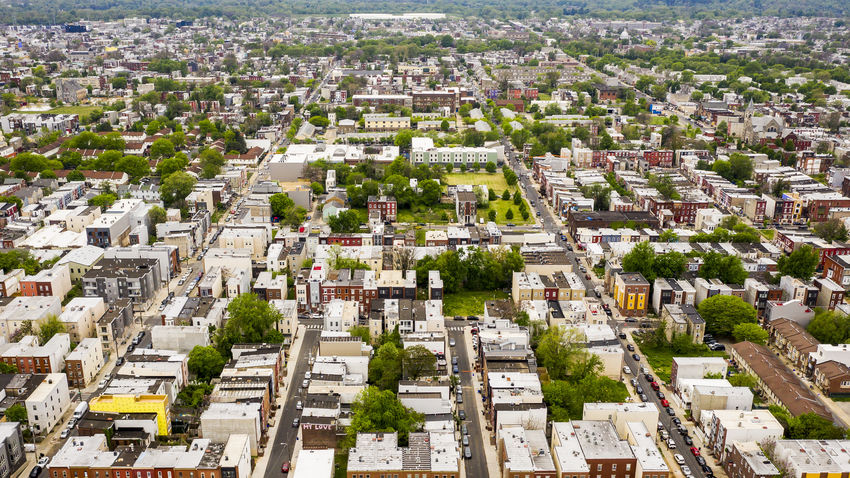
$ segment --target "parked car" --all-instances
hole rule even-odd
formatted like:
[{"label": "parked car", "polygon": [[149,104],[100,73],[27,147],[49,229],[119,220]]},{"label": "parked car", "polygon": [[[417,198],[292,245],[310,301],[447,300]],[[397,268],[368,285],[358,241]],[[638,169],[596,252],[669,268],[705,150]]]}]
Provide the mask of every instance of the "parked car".
[{"label": "parked car", "polygon": [[636,393],[641,394],[645,393],[644,392],[641,386],[639,385],[638,384],[635,388]]},{"label": "parked car", "polygon": [[634,345],[628,343],[627,348],[629,351],[634,352],[635,348]]},{"label": "parked car", "polygon": [[693,441],[691,437],[687,436],[683,436],[683,439],[685,443],[687,446],[691,446],[693,445]]},{"label": "parked car", "polygon": [[301,410],[303,409],[303,405],[301,401],[297,401],[296,406],[296,410]]},{"label": "parked car", "polygon": [[464,448],[464,459],[471,459],[471,455],[472,457],[470,446],[469,448],[468,446]]},{"label": "parked car", "polygon": [[469,446],[469,437],[468,435],[464,435],[462,439],[462,442],[463,446]]},{"label": "parked car", "polygon": [[640,394],[639,397],[640,398],[642,402],[648,402],[648,397],[644,394]]},{"label": "parked car", "polygon": [[459,373],[459,369],[457,365],[453,365],[453,366],[452,370],[454,374],[458,374]]},{"label": "parked car", "polygon": [[458,416],[461,420],[465,420],[466,418],[465,410],[462,409],[458,411]]},{"label": "parked car", "polygon": [[281,470],[282,473],[288,473],[290,470],[290,462],[288,461],[286,461],[282,463]]},{"label": "parked car", "polygon": [[669,407],[670,407],[669,401],[665,399],[662,399],[661,402],[662,407],[668,408]]},{"label": "parked car", "polygon": [[453,365],[457,365],[458,364],[458,360],[457,356],[453,356],[451,360],[451,362]]},{"label": "parked car", "polygon": [[669,439],[667,441],[668,448],[671,449],[676,449],[676,445],[674,441],[675,440]]},{"label": "parked car", "polygon": [[449,343],[450,347],[454,347],[456,346],[456,342],[454,338],[450,338]]},{"label": "parked car", "polygon": [[705,458],[699,455],[696,455],[696,460],[699,465],[702,466],[706,465],[706,461]]},{"label": "parked car", "polygon": [[696,457],[696,456],[700,456],[700,452],[698,448],[694,446],[691,446],[690,449],[691,453]]},{"label": "parked car", "polygon": [[295,428],[296,428],[299,426],[300,422],[300,418],[296,417],[297,418],[294,418],[292,426]]},{"label": "parked car", "polygon": [[656,394],[657,397],[661,400],[665,399],[666,398],[663,392],[659,391],[657,391]]},{"label": "parked car", "polygon": [[640,357],[639,355],[635,353],[636,354],[632,354],[632,357],[634,360],[639,362],[640,361]]},{"label": "parked car", "polygon": [[306,371],[304,375],[305,380],[310,380],[312,375],[310,371]]},{"label": "parked car", "polygon": [[634,387],[636,387],[638,382],[636,378],[632,378],[631,380],[630,378],[630,384]]},{"label": "parked car", "polygon": [[29,475],[30,478],[37,478],[40,474],[42,470],[41,466],[36,465],[31,471]]},{"label": "parked car", "polygon": [[461,425],[461,433],[464,435],[468,435],[468,428],[466,424],[465,423]]},{"label": "parked car", "polygon": [[116,361],[116,366],[120,366],[124,364],[125,360],[125,358],[123,357],[118,357],[118,359]]},{"label": "parked car", "polygon": [[[618,334],[619,338],[625,340],[627,337],[625,333],[622,332]],[[606,310],[606,313],[610,312]]]},{"label": "parked car", "polygon": [[667,407],[666,410],[667,414],[670,416],[675,416],[675,412],[671,407]]},{"label": "parked car", "polygon": [[70,430],[66,429],[60,433],[60,438],[63,439],[67,438],[70,434]]},{"label": "parked car", "polygon": [[38,460],[38,462],[37,464],[42,467],[46,466],[49,462],[51,457],[43,456]]},{"label": "parked car", "polygon": [[659,391],[660,387],[658,383],[655,381],[651,381],[650,384],[651,388],[655,391]]},{"label": "parked car", "polygon": [[302,388],[308,388],[309,386],[309,380],[306,379],[302,381]]},{"label": "parked car", "polygon": [[682,471],[685,475],[690,475],[691,473],[691,472],[690,468],[686,465],[682,465],[681,467]]},{"label": "parked car", "polygon": [[684,465],[685,461],[683,456],[679,454],[674,454],[674,459],[678,465]]}]

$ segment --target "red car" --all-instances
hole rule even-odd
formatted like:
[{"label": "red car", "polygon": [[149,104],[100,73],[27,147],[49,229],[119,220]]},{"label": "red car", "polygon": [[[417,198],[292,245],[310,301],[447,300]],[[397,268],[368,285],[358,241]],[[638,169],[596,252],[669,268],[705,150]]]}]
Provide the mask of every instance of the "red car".
[{"label": "red car", "polygon": [[693,445],[690,449],[690,450],[694,456],[700,456],[700,452],[698,448],[694,446]]},{"label": "red car", "polygon": [[654,381],[650,383],[651,387],[654,391],[658,391],[659,389],[660,388],[658,383]]},{"label": "red car", "polygon": [[669,407],[669,401],[665,399],[662,399],[661,401],[661,405],[665,408]]},{"label": "red car", "polygon": [[290,470],[290,462],[288,461],[286,461],[282,463],[281,470],[284,473],[288,473]]}]

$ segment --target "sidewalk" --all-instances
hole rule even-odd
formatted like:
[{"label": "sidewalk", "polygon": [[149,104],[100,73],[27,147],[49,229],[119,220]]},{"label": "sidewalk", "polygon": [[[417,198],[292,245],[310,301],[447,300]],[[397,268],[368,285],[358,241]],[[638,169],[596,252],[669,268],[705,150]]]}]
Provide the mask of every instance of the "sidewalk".
[{"label": "sidewalk", "polygon": [[496,448],[491,443],[491,432],[486,429],[486,421],[483,414],[484,409],[479,395],[477,391],[481,388],[476,372],[474,372],[474,359],[475,355],[472,345],[472,338],[471,329],[467,327],[464,331],[464,345],[467,349],[467,356],[471,359],[472,372],[473,400],[475,403],[475,414],[477,412],[478,422],[485,452],[485,459],[487,464],[488,476],[496,477],[501,476]]},{"label": "sidewalk", "polygon": [[[295,339],[290,347],[286,368],[287,372],[275,401],[274,409],[277,410],[277,405],[283,406],[286,401],[297,361],[300,356],[300,351],[306,329],[304,325],[299,324],[297,330]],[[269,459],[272,453],[276,452],[279,445],[275,443],[279,427],[281,426],[281,417],[283,410],[281,409],[276,413],[274,426],[267,430],[267,434],[268,440],[263,455],[258,458],[251,476],[260,478],[265,475]],[[296,457],[295,453],[300,447],[301,440],[296,440],[296,447],[292,450],[293,464]]]}]

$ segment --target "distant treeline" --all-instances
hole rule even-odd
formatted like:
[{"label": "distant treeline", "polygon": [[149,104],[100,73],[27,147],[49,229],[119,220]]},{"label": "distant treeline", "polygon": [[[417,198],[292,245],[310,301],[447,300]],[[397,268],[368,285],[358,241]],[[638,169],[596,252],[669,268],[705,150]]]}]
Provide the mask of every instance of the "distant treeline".
[{"label": "distant treeline", "polygon": [[600,18],[648,20],[666,20],[684,18],[717,18],[763,16],[822,16],[841,17],[850,16],[850,2],[841,0],[673,0],[385,0],[147,0],[12,0],[9,6],[3,5],[4,14],[0,23],[31,24],[70,23],[81,19],[98,20],[112,20],[135,16],[157,18],[191,19],[217,16],[235,19],[260,16],[335,15],[354,13],[387,13],[434,12],[460,16],[478,16],[484,18],[510,19],[563,17],[576,15]]}]

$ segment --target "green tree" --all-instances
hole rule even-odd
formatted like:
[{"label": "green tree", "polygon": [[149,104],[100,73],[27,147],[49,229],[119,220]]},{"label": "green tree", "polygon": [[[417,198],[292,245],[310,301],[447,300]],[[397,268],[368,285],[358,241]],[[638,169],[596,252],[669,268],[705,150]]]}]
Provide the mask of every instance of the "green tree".
[{"label": "green tree", "polygon": [[424,415],[404,406],[392,390],[381,390],[373,385],[360,392],[351,405],[351,424],[347,430],[347,434],[341,445],[343,449],[352,447],[356,442],[357,433],[382,432],[397,432],[399,437],[399,446],[407,446],[409,434],[421,429],[424,424]]},{"label": "green tree", "polygon": [[351,210],[338,212],[336,216],[332,216],[328,218],[328,223],[333,233],[350,233],[359,231],[360,227],[360,220],[358,212]]},{"label": "green tree", "polygon": [[259,299],[257,295],[250,293],[240,295],[231,301],[227,308],[230,316],[224,327],[219,329],[216,339],[216,347],[222,356],[230,357],[232,344],[241,343],[258,343],[271,341],[277,331],[275,327],[282,318],[280,312],[267,302]]},{"label": "green tree", "polygon": [[88,200],[88,205],[93,206],[100,207],[102,211],[107,209],[119,198],[114,194],[107,193],[103,193],[93,197]]},{"label": "green tree", "polygon": [[652,267],[653,272],[656,277],[669,278],[676,279],[681,277],[685,272],[687,268],[688,258],[683,254],[677,251],[672,251],[667,253],[658,255],[655,258]]},{"label": "green tree", "polygon": [[83,173],[79,171],[75,170],[68,172],[66,179],[69,181],[85,181],[86,179]]},{"label": "green tree", "polygon": [[220,174],[222,166],[226,163],[222,154],[216,150],[212,149],[206,149],[199,154],[199,158],[201,169],[201,177],[208,179],[213,178],[219,174]]},{"label": "green tree", "polygon": [[43,322],[38,323],[38,335],[40,344],[45,345],[56,333],[65,333],[66,331],[63,323],[54,315],[49,315]]},{"label": "green tree", "polygon": [[201,381],[208,382],[214,378],[219,377],[226,363],[225,357],[213,346],[195,346],[189,353],[187,365],[189,372],[196,376]]},{"label": "green tree", "polygon": [[419,186],[421,189],[421,199],[423,204],[430,206],[436,205],[439,201],[442,194],[442,190],[440,184],[434,180],[429,179],[421,182]]},{"label": "green tree", "polygon": [[272,215],[281,218],[287,214],[288,210],[294,207],[294,201],[284,193],[276,193],[269,197],[269,202]]},{"label": "green tree", "polygon": [[717,336],[731,336],[735,325],[743,323],[756,323],[756,310],[737,296],[723,295],[716,295],[703,300],[698,307],[699,313],[706,323],[706,331]]},{"label": "green tree", "polygon": [[495,163],[492,161],[488,161],[485,166],[485,170],[489,173],[495,173],[497,168]]},{"label": "green tree", "polygon": [[510,220],[514,218],[514,214],[512,209],[510,208],[506,211],[505,216],[507,220]]},{"label": "green tree", "polygon": [[511,199],[511,197],[510,192],[506,189],[503,193],[501,197],[502,200],[507,201]]},{"label": "green tree", "polygon": [[154,206],[149,210],[148,215],[150,223],[150,230],[155,234],[156,229],[156,225],[162,223],[166,222],[167,218],[167,213],[164,208],[158,206]]},{"label": "green tree", "polygon": [[828,242],[839,241],[847,241],[848,237],[848,232],[842,221],[838,219],[829,219],[829,220],[817,223],[812,228],[814,234]]},{"label": "green tree", "polygon": [[317,197],[324,193],[325,189],[323,185],[319,182],[312,182],[311,184],[311,188],[314,196]]},{"label": "green tree", "polygon": [[175,155],[175,149],[173,143],[169,140],[164,138],[160,138],[154,141],[149,150],[150,158],[154,160],[172,157]]},{"label": "green tree", "polygon": [[178,393],[178,399],[184,406],[194,408],[200,407],[207,395],[211,394],[213,387],[207,383],[193,383],[188,385]]},{"label": "green tree", "polygon": [[6,421],[13,422],[18,422],[22,424],[28,424],[28,416],[26,407],[22,403],[18,403],[13,405],[6,410],[5,415]]},{"label": "green tree", "polygon": [[815,315],[806,328],[809,333],[819,341],[826,344],[837,344],[846,343],[850,337],[850,316],[834,311],[817,308],[815,311]]},{"label": "green tree", "polygon": [[17,366],[16,365],[12,365],[4,362],[0,362],[0,373],[5,374],[17,374],[19,371]]},{"label": "green tree", "polygon": [[596,376],[601,369],[602,365],[599,357],[587,351],[584,338],[580,333],[572,329],[557,326],[551,327],[539,337],[536,353],[539,363],[546,367],[550,377],[555,380],[568,380],[576,382],[588,376]]},{"label": "green tree", "polygon": [[395,146],[397,146],[401,149],[405,150],[410,148],[412,143],[412,139],[414,135],[412,130],[407,129],[401,129],[396,135],[394,141]]},{"label": "green tree", "polygon": [[372,340],[370,333],[369,328],[365,326],[354,326],[348,329],[348,331],[352,337],[359,337],[366,344],[371,344]]},{"label": "green tree", "polygon": [[712,251],[702,255],[703,263],[699,271],[699,276],[705,279],[710,279],[717,278],[728,284],[743,284],[746,279],[748,274],[744,268],[739,257],[730,255],[725,255]]},{"label": "green tree", "polygon": [[185,199],[192,191],[196,183],[196,179],[187,173],[180,171],[168,176],[163,182],[160,188],[160,194],[163,201],[167,206],[181,205]]},{"label": "green tree", "polygon": [[670,229],[664,229],[659,236],[659,242],[678,242],[678,234],[674,231]]},{"label": "green tree", "polygon": [[758,385],[758,378],[752,374],[744,373],[738,373],[728,377],[728,380],[732,386],[741,387],[747,387],[751,389],[751,390],[755,390]]},{"label": "green tree", "polygon": [[143,177],[150,175],[150,166],[147,160],[138,156],[128,155],[115,162],[114,169],[117,171],[125,172],[129,177],[131,182],[136,183]]},{"label": "green tree", "polygon": [[492,209],[488,211],[488,220],[492,222],[493,222],[496,220],[497,214],[495,210],[493,209]]},{"label": "green tree", "polygon": [[820,261],[820,254],[808,244],[804,244],[799,248],[788,255],[784,255],[780,257],[777,263],[777,269],[782,276],[790,276],[807,282],[812,276]]},{"label": "green tree", "polygon": [[188,165],[186,158],[180,155],[163,159],[157,164],[157,172],[160,176],[160,180],[164,182],[169,176],[176,172],[185,170]]},{"label": "green tree", "polygon": [[520,205],[522,202],[522,197],[519,191],[518,190],[514,193],[513,198],[513,203],[516,205]]},{"label": "green tree", "polygon": [[[577,382],[561,380],[556,380],[545,383],[542,388],[544,399],[548,407],[550,420],[557,421],[578,420],[582,418],[584,404],[599,402],[622,402],[627,399],[629,393],[624,383],[599,376],[588,376]],[[546,424],[540,424],[541,428]]]},{"label": "green tree", "polygon": [[369,383],[377,387],[382,390],[390,390],[397,393],[398,387],[398,383],[402,376],[402,358],[401,353],[395,343],[391,342],[387,342],[380,346],[375,355],[369,363]]},{"label": "green tree", "polygon": [[424,377],[434,376],[436,373],[436,356],[429,350],[421,345],[409,346],[402,351],[402,358],[403,370],[406,376],[412,380],[417,380]]},{"label": "green tree", "polygon": [[628,253],[624,255],[621,262],[623,271],[628,273],[633,272],[641,273],[648,282],[652,284],[656,277],[654,268],[655,256],[654,249],[647,240],[638,244]]},{"label": "green tree", "polygon": [[756,323],[742,323],[734,325],[732,332],[732,335],[737,342],[747,341],[762,345],[765,345],[769,336],[769,333]]},{"label": "green tree", "polygon": [[733,153],[730,157],[729,161],[732,177],[736,180],[741,180],[745,181],[751,179],[753,170],[753,162],[751,158],[746,155],[739,153]]}]

